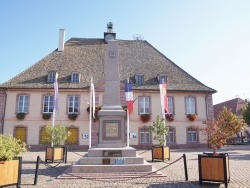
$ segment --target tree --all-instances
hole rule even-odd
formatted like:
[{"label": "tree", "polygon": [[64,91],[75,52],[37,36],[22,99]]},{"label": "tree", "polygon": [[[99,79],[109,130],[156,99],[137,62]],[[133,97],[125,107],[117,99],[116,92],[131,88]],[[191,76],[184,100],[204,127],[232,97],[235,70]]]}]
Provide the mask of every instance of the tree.
[{"label": "tree", "polygon": [[164,146],[165,140],[166,142],[166,137],[165,137],[168,132],[169,128],[165,126],[164,121],[165,121],[164,119],[159,117],[158,115],[155,122],[153,122],[153,126],[151,126],[149,127],[151,132],[155,133],[157,135],[153,137],[153,139],[158,141],[160,146]]},{"label": "tree", "polygon": [[217,147],[219,147],[226,143],[227,140],[235,134],[239,132],[246,126],[245,121],[237,118],[237,116],[232,113],[231,110],[224,107],[220,112],[216,120],[214,121],[209,121],[205,127],[201,127],[200,129],[202,132],[202,134],[208,136],[207,140],[211,145],[213,149],[214,154],[216,153],[217,149]]},{"label": "tree", "polygon": [[250,126],[250,102],[247,102],[246,108],[243,109],[242,114],[243,118],[248,126]]}]

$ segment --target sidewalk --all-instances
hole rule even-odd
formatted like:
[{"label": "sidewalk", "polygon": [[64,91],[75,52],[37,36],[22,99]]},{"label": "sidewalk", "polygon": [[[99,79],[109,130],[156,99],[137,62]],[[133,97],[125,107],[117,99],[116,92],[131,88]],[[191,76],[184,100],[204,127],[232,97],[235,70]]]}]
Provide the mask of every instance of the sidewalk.
[{"label": "sidewalk", "polygon": [[[44,161],[45,153],[44,151],[36,152],[29,152],[23,155],[22,173],[21,180],[22,178],[21,187],[51,187],[55,188],[68,187],[90,187],[101,188],[105,187],[120,188],[127,187],[146,188],[144,187],[153,188],[159,188],[163,187],[180,188],[212,187],[217,188],[226,187],[221,183],[205,183],[201,186],[199,186],[198,177],[198,155],[205,151],[211,151],[211,149],[176,149],[171,151],[171,160],[163,162],[154,162],[152,164],[155,169],[160,169],[173,162],[185,154],[187,159],[188,177],[188,181],[185,181],[184,164],[182,159],[160,171],[166,176],[164,177],[140,178],[120,179],[94,180],[84,179],[83,174],[81,178],[73,179],[55,179],[63,172],[74,162],[75,162],[84,155],[87,151],[68,151],[68,160],[67,164],[62,163],[57,166],[56,167],[57,163],[48,163],[52,166],[56,166],[55,168],[49,168],[42,163],[40,163],[38,181],[37,185],[33,185],[34,181],[35,172],[37,156],[40,156],[42,161]],[[236,146],[225,146],[218,151],[221,152],[225,152],[229,153],[229,159],[231,179],[228,188],[234,188],[238,187],[242,188],[246,188],[250,187],[250,145],[238,145]],[[145,160],[151,162],[151,151],[142,150],[138,150],[137,153],[144,157]]]}]

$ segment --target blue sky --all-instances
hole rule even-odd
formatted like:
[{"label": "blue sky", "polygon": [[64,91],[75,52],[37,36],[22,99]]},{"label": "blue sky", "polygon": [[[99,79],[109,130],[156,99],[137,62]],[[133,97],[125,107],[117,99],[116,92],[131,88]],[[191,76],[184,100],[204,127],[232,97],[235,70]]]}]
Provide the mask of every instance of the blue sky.
[{"label": "blue sky", "polygon": [[250,0],[143,0],[107,0],[103,1],[99,0],[35,0],[0,0],[0,22],[1,26],[0,31],[1,42],[0,59],[0,83],[6,82],[32,65],[44,57],[57,48],[58,42],[59,29],[63,28],[66,32],[66,41],[72,37],[87,38],[102,38],[108,22],[113,22],[114,26],[114,30],[117,34],[117,39],[133,40],[134,34],[139,34],[167,57],[191,75],[204,84],[218,91],[213,97],[214,103],[215,104],[238,97],[244,98],[250,98],[250,86],[248,85],[250,64]]}]

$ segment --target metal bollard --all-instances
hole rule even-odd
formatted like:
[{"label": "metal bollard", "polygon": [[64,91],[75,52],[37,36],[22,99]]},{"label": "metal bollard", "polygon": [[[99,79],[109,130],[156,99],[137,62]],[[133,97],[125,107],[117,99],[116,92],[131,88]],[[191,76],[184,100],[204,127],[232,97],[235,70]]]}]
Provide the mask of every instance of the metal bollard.
[{"label": "metal bollard", "polygon": [[37,185],[38,172],[39,168],[40,158],[41,157],[37,156],[36,168],[35,172],[34,185]]},{"label": "metal bollard", "polygon": [[185,178],[187,182],[188,180],[188,174],[187,169],[186,156],[187,155],[183,154],[184,166],[185,174]]}]

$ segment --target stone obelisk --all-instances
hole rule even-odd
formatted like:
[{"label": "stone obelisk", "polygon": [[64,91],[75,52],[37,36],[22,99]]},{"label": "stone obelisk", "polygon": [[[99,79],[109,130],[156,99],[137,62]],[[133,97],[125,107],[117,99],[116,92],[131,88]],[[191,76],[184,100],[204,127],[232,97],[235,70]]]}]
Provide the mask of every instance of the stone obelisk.
[{"label": "stone obelisk", "polygon": [[118,41],[114,40],[108,41],[106,57],[105,84],[104,97],[103,101],[103,105],[101,109],[98,113],[99,119],[99,136],[98,147],[125,147],[126,145],[125,120],[126,112],[122,109],[120,99],[120,85],[119,62]]}]

